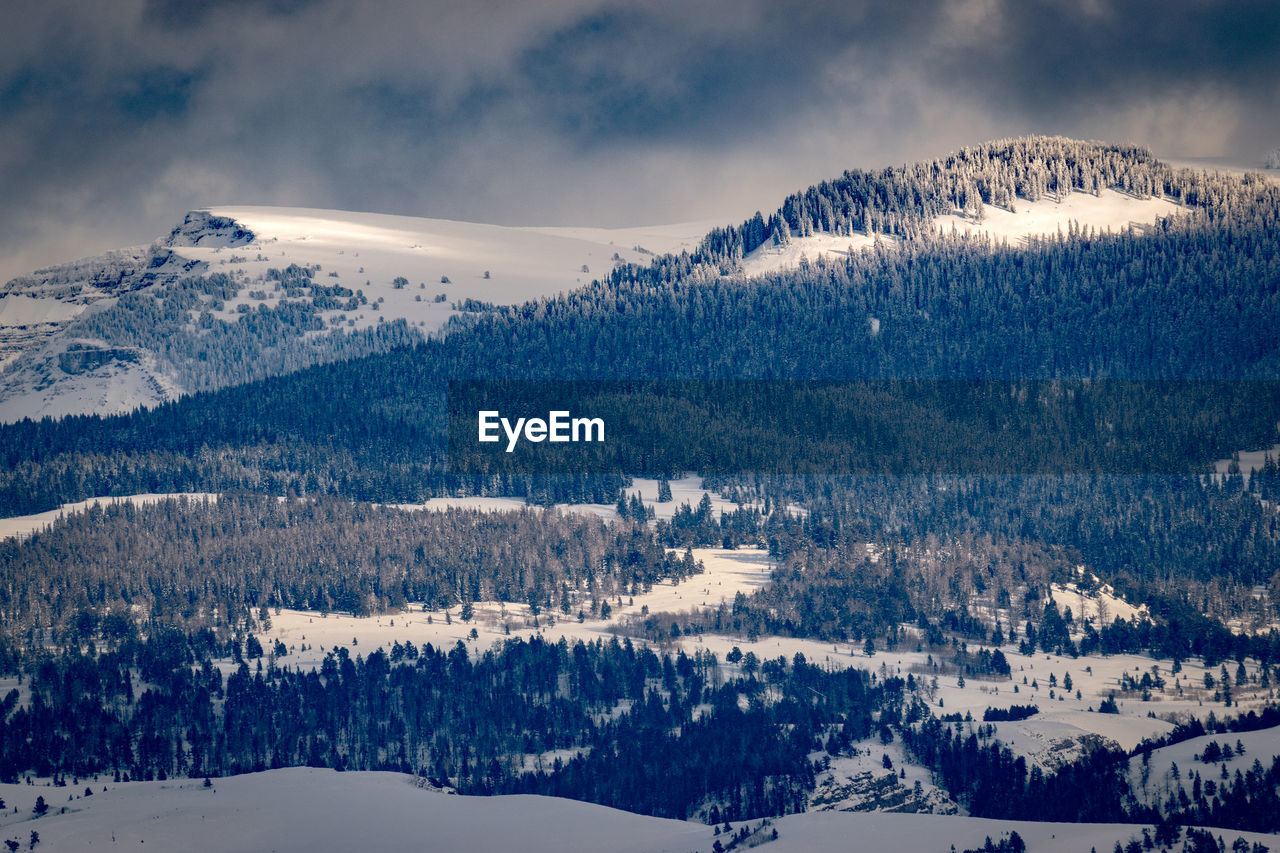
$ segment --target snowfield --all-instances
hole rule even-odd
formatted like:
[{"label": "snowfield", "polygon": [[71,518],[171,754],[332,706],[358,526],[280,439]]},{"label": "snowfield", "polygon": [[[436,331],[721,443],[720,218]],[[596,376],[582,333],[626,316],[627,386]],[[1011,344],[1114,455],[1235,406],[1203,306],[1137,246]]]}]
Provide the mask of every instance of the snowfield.
[{"label": "snowfield", "polygon": [[874,246],[878,239],[888,244],[897,242],[896,238],[886,235],[876,236],[858,232],[852,235],[837,235],[826,233],[818,233],[805,237],[793,237],[786,245],[775,245],[771,240],[758,247],[743,258],[741,263],[742,273],[750,278],[786,269],[795,269],[807,262],[815,262],[822,257],[839,259]]},{"label": "snowfield", "polygon": [[[360,311],[355,329],[400,317],[428,331],[436,331],[453,312],[451,303],[469,298],[508,306],[570,290],[605,276],[621,261],[646,263],[652,255],[694,247],[712,223],[693,223],[630,229],[565,228],[528,228],[378,214],[296,208],[237,206],[209,208],[209,214],[231,219],[256,234],[254,242],[236,247],[198,245],[177,249],[184,256],[253,280],[287,264],[319,265],[318,280],[327,285],[338,284],[385,300],[378,311]],[[400,275],[410,282],[398,291],[392,283]],[[442,292],[446,301],[431,301]]]},{"label": "snowfield", "polygon": [[1037,765],[1049,771],[1054,771],[1083,757],[1090,748],[1107,745],[1128,750],[1137,746],[1142,740],[1164,734],[1173,729],[1174,725],[1163,720],[1077,711],[1041,713],[1023,721],[995,723],[996,738],[1013,752],[1027,759],[1029,764]]},{"label": "snowfield", "polygon": [[[981,220],[958,212],[935,218],[934,231],[941,235],[956,234],[975,236],[1016,247],[1027,244],[1034,238],[1066,235],[1073,225],[1082,230],[1119,232],[1130,227],[1140,228],[1151,225],[1161,218],[1186,213],[1186,208],[1164,198],[1141,198],[1107,188],[1097,196],[1077,191],[1060,200],[1048,196],[1032,203],[1020,198],[1012,211],[990,205],[984,206]],[[793,236],[787,244],[779,246],[769,241],[743,258],[741,271],[749,277],[802,266],[805,261],[814,262],[823,257],[835,260],[879,243],[890,246],[900,241],[896,237],[856,232],[849,236],[818,233],[803,237]]]},{"label": "snowfield", "polygon": [[[0,795],[21,810],[0,818],[0,833],[26,841],[33,828],[40,833],[40,850],[67,851],[130,848],[137,850],[264,851],[311,853],[318,851],[394,850],[542,851],[573,850],[664,851],[677,853],[711,846],[711,826],[646,817],[580,802],[533,796],[483,798],[452,796],[416,787],[414,777],[389,772],[340,773],[329,770],[293,768],[219,779],[207,790],[200,779],[118,784],[87,781],[96,793],[84,798],[82,789],[0,785]],[[31,818],[35,796],[43,794],[52,807],[46,818]]]},{"label": "snowfield", "polygon": [[[737,505],[703,488],[702,478],[695,475],[689,475],[681,478],[670,480],[672,501],[658,503],[659,481],[655,479],[634,477],[632,486],[625,490],[628,498],[638,494],[646,507],[653,510],[655,520],[671,520],[678,508],[686,503],[694,509],[705,495],[710,500],[712,509],[717,515],[737,509]],[[509,511],[529,508],[522,498],[477,496],[461,497],[442,497],[415,504],[391,504],[398,509],[437,511],[453,508],[489,511]],[[606,520],[617,519],[616,504],[558,504],[554,507],[563,512],[595,515]]]},{"label": "snowfield", "polygon": [[1252,471],[1263,469],[1268,456],[1275,460],[1280,460],[1280,444],[1276,444],[1266,448],[1258,450],[1240,451],[1236,453],[1234,459],[1224,459],[1215,461],[1215,474],[1220,475],[1228,475],[1232,462],[1236,463],[1243,478],[1247,483]]},{"label": "snowfield", "polygon": [[[467,797],[419,787],[414,777],[388,772],[336,772],[328,769],[290,768],[216,779],[208,789],[201,780],[124,783],[81,779],[75,788],[0,784],[0,795],[17,810],[0,816],[0,835],[26,843],[32,830],[39,832],[41,851],[87,851],[103,849],[233,851],[274,851],[280,853],[425,850],[542,853],[568,850],[661,853],[709,853],[717,838],[713,827],[690,822],[642,816],[592,804],[540,796]],[[765,843],[770,853],[846,849],[941,853],[954,844],[959,851],[1016,831],[1035,853],[1079,853],[1092,847],[1103,851],[1141,836],[1141,827],[1115,824],[1036,823],[935,815],[813,811],[772,820],[779,838]],[[1276,849],[1280,836],[1220,830],[1228,848],[1237,836]],[[44,796],[51,807],[47,817],[33,818],[31,810],[37,796]],[[95,792],[90,798],[82,795],[86,784]]]},{"label": "snowfield", "polygon": [[27,326],[65,322],[77,316],[84,310],[84,306],[49,298],[39,298],[21,294],[13,294],[0,299],[0,325],[7,327],[14,326]]},{"label": "snowfield", "polygon": [[1115,233],[1131,227],[1149,226],[1161,218],[1185,213],[1187,209],[1165,198],[1141,198],[1112,189],[1105,189],[1097,196],[1077,191],[1060,200],[1046,196],[1034,202],[1018,199],[1013,211],[990,205],[985,206],[980,221],[958,213],[943,216],[935,220],[935,228],[943,234],[952,232],[982,236],[1012,245],[1024,243],[1037,236],[1065,236],[1073,223],[1081,229]]},{"label": "snowfield", "polygon": [[271,628],[263,636],[268,641],[280,640],[290,652],[277,663],[288,666],[319,667],[327,652],[337,647],[349,647],[354,654],[399,643],[430,644],[447,649],[461,641],[475,652],[505,639],[538,635],[553,641],[563,637],[570,642],[608,639],[626,617],[641,617],[644,613],[717,606],[722,601],[731,601],[738,591],[748,595],[769,581],[772,567],[766,552],[749,549],[733,550],[698,548],[691,551],[706,569],[680,585],[666,580],[647,593],[610,602],[613,612],[608,619],[588,619],[580,623],[575,616],[546,611],[535,619],[526,604],[506,602],[476,602],[471,621],[462,620],[460,605],[443,610],[423,611],[421,605],[412,605],[400,613],[361,617],[346,614],[282,609],[271,616]]},{"label": "snowfield", "polygon": [[1098,589],[1087,593],[1080,591],[1076,583],[1061,584],[1053,583],[1051,585],[1052,596],[1061,612],[1070,607],[1075,620],[1083,621],[1092,619],[1096,625],[1108,624],[1122,618],[1131,621],[1148,616],[1146,605],[1136,607],[1114,594],[1114,590],[1107,584]]}]

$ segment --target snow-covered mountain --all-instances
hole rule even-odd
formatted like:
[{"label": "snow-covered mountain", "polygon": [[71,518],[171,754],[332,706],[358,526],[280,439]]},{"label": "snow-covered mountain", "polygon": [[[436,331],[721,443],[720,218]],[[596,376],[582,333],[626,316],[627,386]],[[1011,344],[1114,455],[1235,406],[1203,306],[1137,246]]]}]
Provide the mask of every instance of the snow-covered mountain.
[{"label": "snow-covered mountain", "polygon": [[236,384],[326,361],[379,351],[432,333],[468,303],[513,304],[579,287],[623,261],[644,262],[654,254],[692,248],[709,227],[707,223],[628,229],[507,227],[432,219],[294,208],[230,207],[193,211],[164,238],[148,246],[125,249],[39,271],[10,281],[0,289],[0,421],[75,413],[112,413],[161,402],[189,392]]},{"label": "snow-covered mountain", "polygon": [[[417,340],[441,328],[452,314],[489,304],[510,305],[578,288],[623,262],[645,263],[657,254],[694,249],[715,222],[620,229],[500,226],[443,220],[301,208],[230,206],[193,211],[158,242],[49,268],[12,280],[0,289],[0,422],[77,413],[113,413],[156,404],[188,393],[242,383],[332,360],[358,357]],[[959,210],[934,220],[936,233],[968,233],[1015,246],[1037,235],[1054,235],[1074,229],[1104,231],[1149,224],[1185,210],[1165,198],[1142,198],[1106,190],[1019,202],[1013,210],[987,205],[979,215]],[[741,275],[763,275],[827,256],[834,259],[896,238],[857,234],[814,233],[760,246],[742,259]]]}]

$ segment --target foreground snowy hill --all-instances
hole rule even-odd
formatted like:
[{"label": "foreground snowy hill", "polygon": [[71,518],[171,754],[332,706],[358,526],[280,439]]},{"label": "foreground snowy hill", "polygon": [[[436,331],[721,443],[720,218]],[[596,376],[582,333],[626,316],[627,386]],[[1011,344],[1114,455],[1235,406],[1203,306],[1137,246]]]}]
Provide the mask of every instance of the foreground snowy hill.
[{"label": "foreground snowy hill", "polygon": [[481,303],[509,305],[569,290],[609,272],[618,261],[645,263],[652,255],[692,248],[710,226],[706,223],[612,230],[595,228],[518,228],[408,217],[293,208],[229,207],[190,212],[162,241],[42,270],[9,282],[0,291],[0,422],[77,413],[111,413],[154,404],[191,392],[236,384],[339,358],[351,358],[415,340],[439,329],[451,315]]},{"label": "foreground snowy hill", "polygon": [[[718,840],[726,845],[729,837],[704,824],[641,816],[587,803],[536,796],[463,797],[419,787],[414,777],[386,772],[339,773],[328,769],[291,768],[217,779],[208,787],[194,779],[119,784],[101,780],[80,780],[94,795],[85,798],[83,788],[0,785],[0,795],[17,810],[0,818],[0,835],[26,843],[34,830],[42,850],[75,851],[122,847],[165,850],[314,852],[347,850],[556,851],[566,850],[710,852]],[[986,838],[998,839],[1015,831],[1036,852],[1108,850],[1142,836],[1142,827],[1113,824],[1028,823],[948,816],[875,813],[814,812],[763,821],[748,821],[732,828],[752,830],[752,839],[738,848],[763,844],[772,852],[850,849],[850,839],[859,839],[855,849],[913,851],[981,848]],[[1216,829],[1228,846],[1238,837],[1274,848],[1280,837]],[[34,818],[32,810],[39,795],[51,806],[46,817]]]}]

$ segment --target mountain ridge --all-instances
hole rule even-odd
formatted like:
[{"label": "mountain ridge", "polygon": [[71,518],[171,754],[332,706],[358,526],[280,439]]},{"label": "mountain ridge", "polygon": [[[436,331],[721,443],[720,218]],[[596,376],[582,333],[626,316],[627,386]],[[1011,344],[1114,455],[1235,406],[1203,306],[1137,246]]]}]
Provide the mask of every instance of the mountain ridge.
[{"label": "mountain ridge", "polygon": [[[940,160],[872,172],[852,171],[789,196],[774,213],[725,227],[709,222],[621,229],[505,226],[320,209],[222,205],[190,211],[167,235],[152,244],[46,268],[0,286],[0,422],[50,415],[120,412],[325,362],[375,353],[431,336],[475,308],[545,299],[632,268],[705,265],[716,275],[758,277],[872,248],[881,243],[960,233],[1019,244],[1065,232],[1086,234],[1154,226],[1163,217],[1188,213],[1203,205],[1190,172],[1174,172],[1144,149],[1030,136],[967,148]],[[91,370],[62,370],[72,349],[96,351]]]}]

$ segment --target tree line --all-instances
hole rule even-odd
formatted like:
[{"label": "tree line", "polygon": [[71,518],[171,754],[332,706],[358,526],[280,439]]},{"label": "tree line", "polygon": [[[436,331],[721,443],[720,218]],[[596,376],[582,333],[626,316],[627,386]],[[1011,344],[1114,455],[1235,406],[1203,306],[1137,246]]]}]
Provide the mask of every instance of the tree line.
[{"label": "tree line", "polygon": [[71,515],[25,540],[0,542],[0,621],[5,635],[31,648],[49,643],[76,646],[130,629],[124,622],[153,620],[195,628],[212,627],[223,633],[238,630],[271,608],[287,607],[365,615],[418,603],[430,610],[495,599],[528,604],[535,618],[576,618],[580,612],[596,617],[613,601],[643,593],[661,580],[683,580],[703,569],[690,555],[667,550],[649,529],[632,524],[610,525],[594,517],[537,510],[494,512],[456,509],[422,512],[333,500],[280,500],[250,495],[226,495],[215,501],[175,500],[143,506],[119,504]]}]

